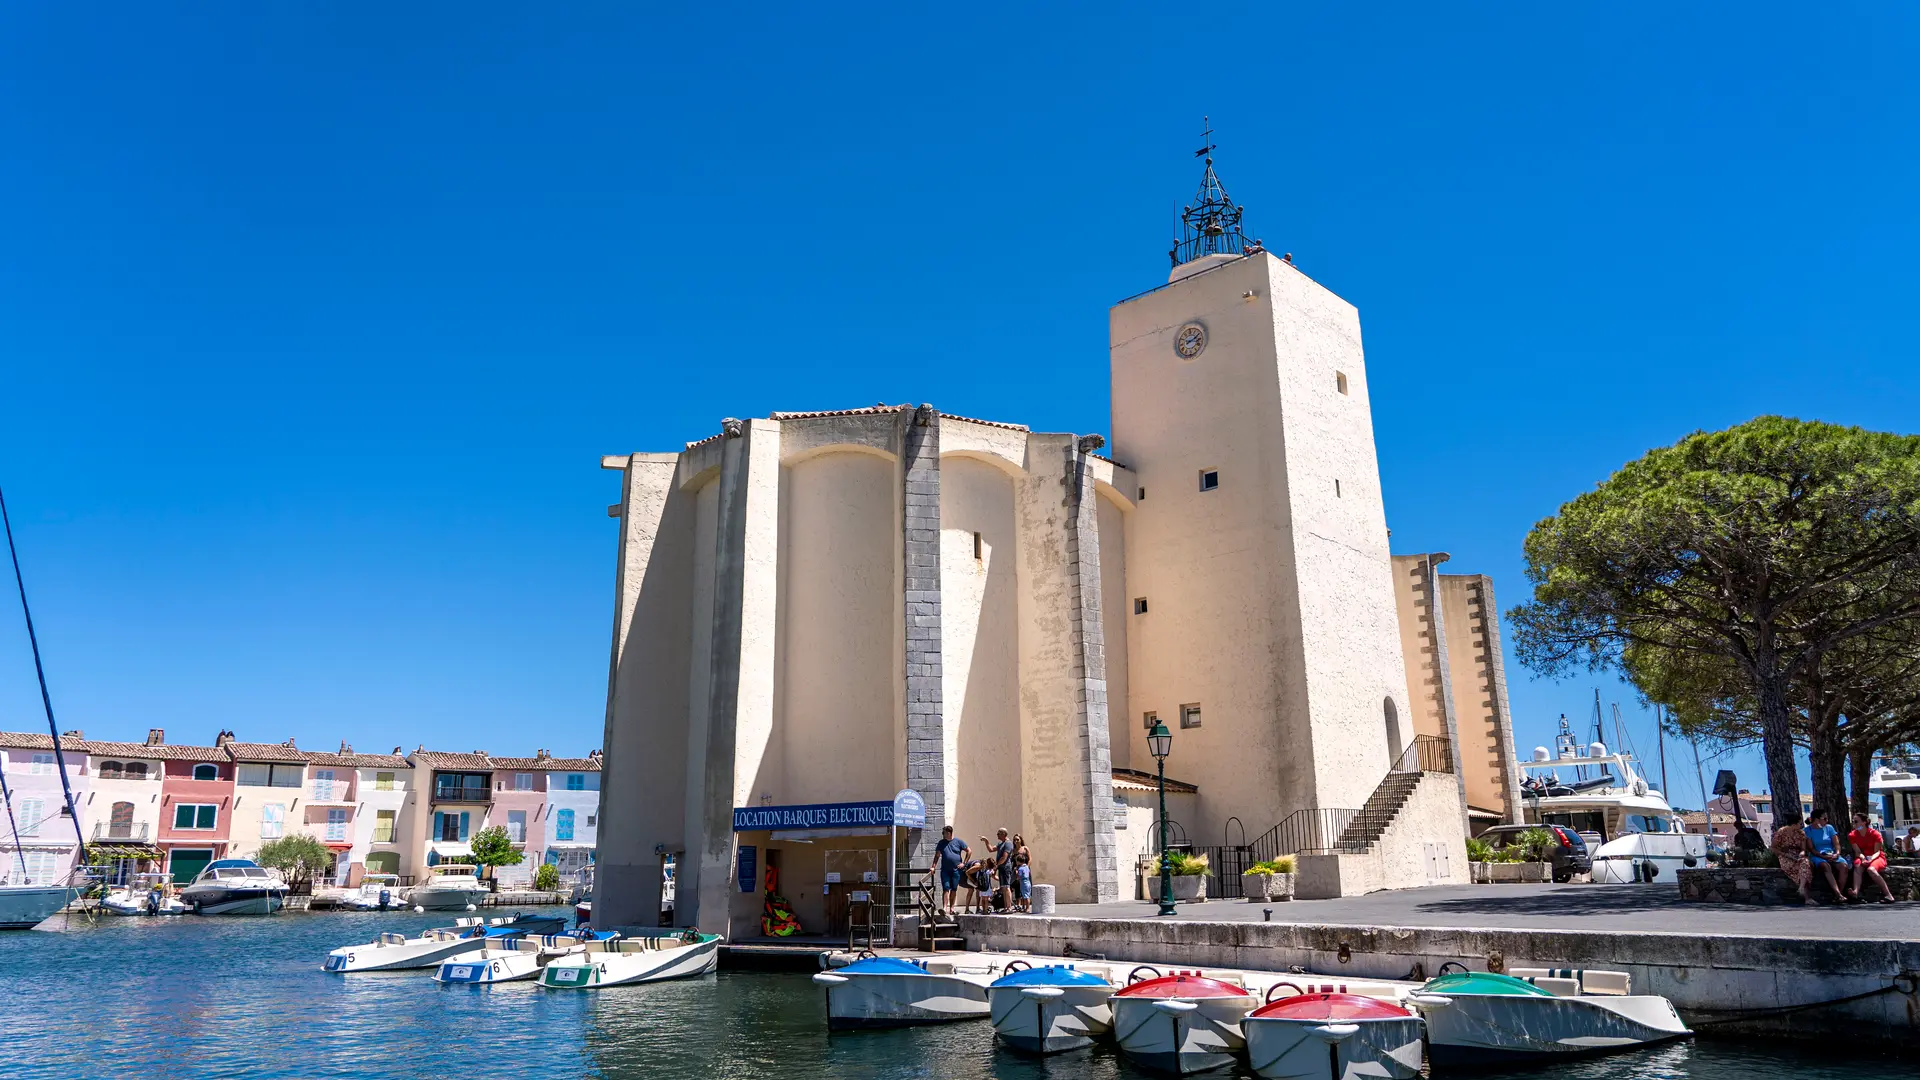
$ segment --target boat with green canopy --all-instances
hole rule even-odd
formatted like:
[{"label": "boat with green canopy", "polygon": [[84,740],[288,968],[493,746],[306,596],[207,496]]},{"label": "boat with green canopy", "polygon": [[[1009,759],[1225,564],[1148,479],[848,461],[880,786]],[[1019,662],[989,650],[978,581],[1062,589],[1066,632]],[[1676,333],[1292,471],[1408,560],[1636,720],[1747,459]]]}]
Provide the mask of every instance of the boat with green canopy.
[{"label": "boat with green canopy", "polygon": [[1515,969],[1512,974],[1460,971],[1441,974],[1408,996],[1405,1002],[1420,1013],[1427,1024],[1430,1063],[1435,1070],[1475,1070],[1486,1067],[1622,1051],[1692,1035],[1669,1000],[1655,995],[1632,995],[1628,973],[1577,969]]}]

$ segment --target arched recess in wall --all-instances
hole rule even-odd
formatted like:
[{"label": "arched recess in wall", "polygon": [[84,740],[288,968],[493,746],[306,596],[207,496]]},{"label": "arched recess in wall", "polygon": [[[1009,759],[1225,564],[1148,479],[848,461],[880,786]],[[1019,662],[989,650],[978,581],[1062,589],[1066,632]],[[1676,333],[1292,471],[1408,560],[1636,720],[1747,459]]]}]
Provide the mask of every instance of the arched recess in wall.
[{"label": "arched recess in wall", "polygon": [[1396,704],[1391,697],[1385,697],[1383,704],[1384,719],[1389,753],[1390,767],[1399,761],[1404,749],[1404,745],[1399,723]]}]

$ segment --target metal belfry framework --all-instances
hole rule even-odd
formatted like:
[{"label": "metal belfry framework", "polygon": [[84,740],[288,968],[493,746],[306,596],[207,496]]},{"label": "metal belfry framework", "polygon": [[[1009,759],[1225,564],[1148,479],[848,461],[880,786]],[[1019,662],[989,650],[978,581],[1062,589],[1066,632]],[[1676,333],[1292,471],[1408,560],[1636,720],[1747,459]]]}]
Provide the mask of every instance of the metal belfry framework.
[{"label": "metal belfry framework", "polygon": [[1244,207],[1233,204],[1214,170],[1212,153],[1216,148],[1211,139],[1210,118],[1204,118],[1203,145],[1194,155],[1204,158],[1205,169],[1194,203],[1184,207],[1181,213],[1182,234],[1170,251],[1171,264],[1176,266],[1210,254],[1243,254],[1261,250],[1260,240],[1248,240],[1241,231]]}]

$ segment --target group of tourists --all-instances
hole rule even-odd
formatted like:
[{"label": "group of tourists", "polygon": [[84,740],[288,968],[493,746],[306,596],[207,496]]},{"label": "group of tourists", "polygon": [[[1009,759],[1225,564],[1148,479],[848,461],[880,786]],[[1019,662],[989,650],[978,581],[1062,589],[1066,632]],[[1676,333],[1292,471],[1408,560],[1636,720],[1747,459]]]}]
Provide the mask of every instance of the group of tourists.
[{"label": "group of tourists", "polygon": [[[1847,835],[1855,855],[1850,859],[1839,851],[1837,828],[1829,823],[1827,810],[1816,808],[1803,821],[1798,814],[1788,814],[1774,832],[1772,846],[1780,867],[1795,884],[1805,905],[1816,905],[1811,889],[1817,870],[1837,897],[1847,902],[1863,903],[1861,892],[1865,879],[1870,879],[1880,892],[1880,903],[1895,903],[1893,893],[1881,873],[1888,865],[1885,839],[1866,814],[1853,814],[1853,828]],[[1910,829],[1907,836],[1895,840],[1895,850],[1912,853],[1920,836],[1920,829]],[[1850,875],[1852,888],[1842,887]]]},{"label": "group of tourists", "polygon": [[1031,910],[1031,856],[1023,837],[1004,828],[998,829],[992,842],[984,834],[979,838],[982,845],[990,845],[985,856],[975,859],[968,843],[957,837],[953,825],[943,826],[941,839],[936,846],[934,865],[928,871],[930,876],[937,875],[942,898],[939,915],[955,914],[961,912],[960,895],[965,892],[965,910],[975,913],[1010,912],[1027,912]]}]

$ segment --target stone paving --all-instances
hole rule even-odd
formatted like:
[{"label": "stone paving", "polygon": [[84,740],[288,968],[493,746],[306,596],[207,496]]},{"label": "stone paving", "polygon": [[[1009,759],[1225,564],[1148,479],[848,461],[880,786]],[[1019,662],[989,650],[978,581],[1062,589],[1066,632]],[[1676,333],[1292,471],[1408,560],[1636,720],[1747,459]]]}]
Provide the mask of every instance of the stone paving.
[{"label": "stone paving", "polygon": [[[1771,908],[1681,901],[1676,884],[1624,885],[1468,885],[1396,890],[1330,900],[1276,902],[1264,905],[1235,900],[1182,905],[1174,919],[1213,922],[1263,921],[1263,907],[1270,908],[1275,923],[1345,926],[1454,927],[1483,929],[1652,932],[1849,940],[1920,940],[1920,903],[1841,905],[1812,908]],[[1157,919],[1155,904],[1143,900],[1091,905],[1058,905],[1054,917],[1112,919]]]}]

